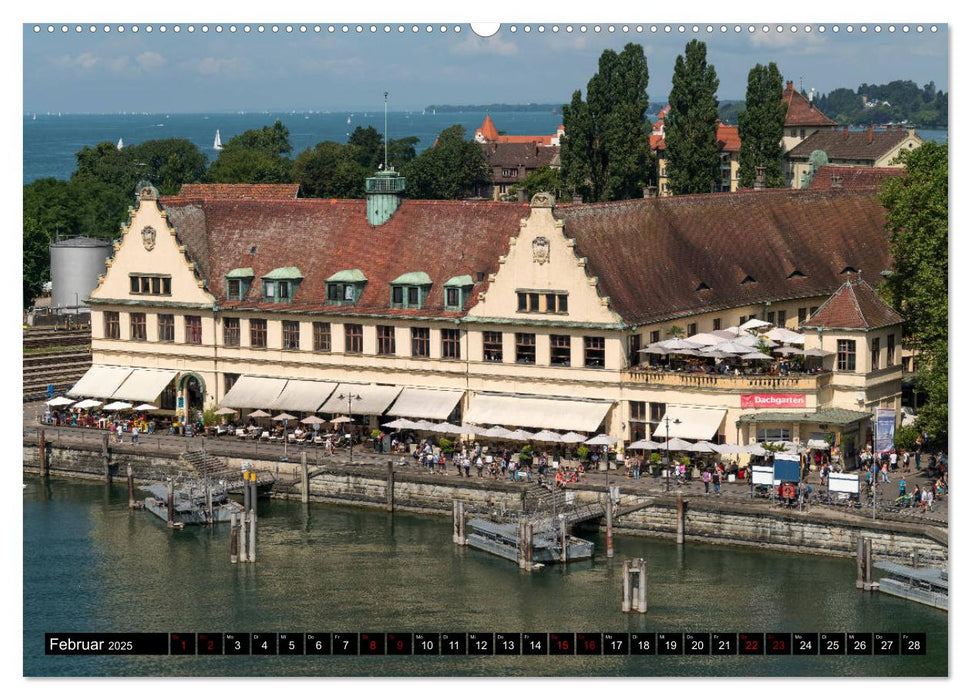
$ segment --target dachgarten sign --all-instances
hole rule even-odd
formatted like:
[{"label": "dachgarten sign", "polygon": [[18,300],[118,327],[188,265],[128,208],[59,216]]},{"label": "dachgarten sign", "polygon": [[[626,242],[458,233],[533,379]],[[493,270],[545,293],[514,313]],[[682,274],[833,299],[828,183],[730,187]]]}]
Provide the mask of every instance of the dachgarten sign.
[{"label": "dachgarten sign", "polygon": [[806,394],[743,394],[741,397],[741,408],[806,408]]}]

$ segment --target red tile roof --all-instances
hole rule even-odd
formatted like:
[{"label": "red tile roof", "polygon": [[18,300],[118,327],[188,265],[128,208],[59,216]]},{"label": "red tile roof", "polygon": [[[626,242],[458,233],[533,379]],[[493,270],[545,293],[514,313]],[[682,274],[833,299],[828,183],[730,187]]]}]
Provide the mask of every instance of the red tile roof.
[{"label": "red tile roof", "polygon": [[784,123],[785,127],[801,127],[805,126],[828,127],[838,126],[836,122],[826,116],[798,91],[794,89],[792,81],[788,81],[782,95],[782,102],[788,107]]},{"label": "red tile roof", "polygon": [[487,113],[482,125],[478,130],[485,139],[491,141],[498,139],[499,135],[497,130],[490,116]]},{"label": "red tile roof", "polygon": [[[461,312],[444,312],[443,283],[454,276],[487,274],[498,271],[498,257],[507,253],[509,237],[518,234],[520,220],[529,210],[517,203],[405,200],[387,223],[375,228],[367,222],[365,200],[336,200],[306,199],[266,201],[161,197],[161,203],[212,294],[224,305],[300,311],[323,311],[358,315],[387,314],[398,316],[461,316]],[[282,266],[297,266],[304,277],[292,304],[261,304],[261,288],[256,279],[243,303],[226,304],[224,274],[238,267],[253,267],[256,278]],[[390,309],[390,281],[411,271],[426,271],[433,283],[425,310]],[[369,280],[357,305],[350,307],[325,305],[327,277],[346,269],[360,269]],[[468,305],[474,303],[476,293],[485,288],[484,282],[475,285]]]},{"label": "red tile roof", "polygon": [[653,134],[649,136],[650,142],[650,148],[653,150],[661,151],[665,150],[666,145],[665,143],[664,136],[659,134]]},{"label": "red tile roof", "polygon": [[299,184],[182,184],[178,196],[183,197],[194,197],[210,199],[294,199],[298,197]]},{"label": "red tile roof", "polygon": [[[558,137],[558,133],[547,135],[500,135],[489,115],[486,115],[482,125],[475,132],[476,136],[481,136],[486,142],[493,143],[526,144],[537,144],[545,147],[549,147],[553,145],[553,140]],[[562,125],[558,129],[563,130]]]},{"label": "red tile roof", "polygon": [[[691,314],[774,300],[829,295],[844,281],[840,274],[847,266],[865,270],[865,275],[875,282],[890,263],[883,209],[873,193],[778,190],[655,198],[614,203],[558,206],[556,214],[565,218],[565,234],[576,239],[576,254],[587,258],[589,274],[598,276],[600,292],[611,297],[611,307],[630,324],[656,322]],[[740,284],[747,275],[755,279],[755,284]],[[806,277],[789,278],[796,269]],[[711,291],[697,291],[703,281]]]},{"label": "red tile roof", "polygon": [[741,142],[737,126],[728,126],[719,122],[718,125],[717,137],[719,150],[722,152],[740,152]]},{"label": "red tile roof", "polygon": [[831,166],[827,165],[817,171],[809,188],[811,190],[825,190],[836,189],[831,181],[833,177],[841,178],[840,188],[844,190],[877,190],[889,178],[905,175],[905,169],[897,167],[878,167]]},{"label": "red tile roof", "polygon": [[502,178],[501,173],[502,168],[511,168],[531,170],[549,166],[556,160],[560,152],[559,146],[544,147],[531,143],[489,143],[480,145],[489,167],[494,169],[494,182],[506,181],[513,182],[521,181],[522,177]]},{"label": "red tile roof", "polygon": [[864,160],[875,161],[897,148],[912,135],[907,131],[891,131],[868,129],[864,131],[850,131],[845,128],[843,130],[827,131],[816,131],[786,153],[786,158],[808,159],[813,150],[821,150],[826,152],[830,160]]},{"label": "red tile roof", "polygon": [[885,303],[868,283],[858,278],[854,278],[845,282],[814,314],[805,321],[802,327],[842,329],[867,330],[902,323],[904,318]]}]

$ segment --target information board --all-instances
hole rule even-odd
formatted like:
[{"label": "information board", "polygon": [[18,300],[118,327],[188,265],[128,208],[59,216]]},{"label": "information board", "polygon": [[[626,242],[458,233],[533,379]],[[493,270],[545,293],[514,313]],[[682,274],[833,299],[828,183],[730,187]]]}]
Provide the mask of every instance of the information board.
[{"label": "information board", "polygon": [[752,469],[752,483],[756,485],[773,485],[774,471],[772,466],[754,466]]},{"label": "information board", "polygon": [[859,478],[857,475],[835,474],[830,474],[828,480],[828,488],[830,492],[848,493],[855,494],[859,494],[860,490]]}]

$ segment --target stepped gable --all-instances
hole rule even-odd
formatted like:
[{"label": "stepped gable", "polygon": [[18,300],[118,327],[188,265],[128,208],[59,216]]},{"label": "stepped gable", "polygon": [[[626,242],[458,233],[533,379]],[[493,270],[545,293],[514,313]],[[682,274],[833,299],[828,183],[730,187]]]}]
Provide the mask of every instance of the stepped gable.
[{"label": "stepped gable", "polygon": [[842,178],[838,186],[844,190],[860,190],[875,191],[879,189],[888,178],[901,176],[905,174],[904,169],[895,167],[867,167],[837,166],[822,166],[815,174],[809,189],[814,190],[827,190],[834,189],[833,177]]},{"label": "stepped gable", "polygon": [[194,197],[210,199],[297,199],[299,188],[299,183],[289,184],[183,184],[178,194],[179,197]]},{"label": "stepped gable", "polygon": [[787,82],[782,94],[782,102],[786,105],[787,109],[784,125],[786,127],[804,127],[808,126],[819,127],[836,127],[838,123],[826,116],[798,91],[794,89],[792,80]]},{"label": "stepped gable", "polygon": [[[459,317],[460,311],[444,311],[443,283],[455,276],[469,275],[477,282],[466,306],[471,306],[487,285],[488,275],[497,271],[500,257],[508,252],[508,240],[519,233],[519,220],[530,213],[527,204],[493,202],[404,200],[390,220],[378,227],[367,222],[365,200],[263,200],[193,199],[165,197],[161,201],[207,282],[207,288],[224,308],[255,308],[285,311],[329,311],[336,314]],[[425,271],[433,282],[424,309],[390,309],[390,282],[406,272]],[[304,276],[293,303],[261,303],[259,277],[284,266],[296,266]],[[359,302],[352,306],[326,305],[326,279],[341,270],[360,269],[368,280]],[[256,275],[245,300],[227,301],[224,274],[239,267],[252,267]]]},{"label": "stepped gable", "polygon": [[[743,305],[793,298],[831,294],[845,279],[840,273],[848,267],[863,269],[875,283],[890,263],[883,208],[872,193],[818,192],[782,190],[657,198],[605,204],[557,206],[556,215],[564,219],[566,235],[576,240],[576,255],[588,259],[588,273],[597,276],[599,293],[610,297],[611,306],[627,323],[642,324]],[[754,283],[741,284],[748,275]],[[702,282],[711,289],[699,291]]]},{"label": "stepped gable", "polygon": [[897,131],[875,130],[871,127],[864,131],[850,131],[846,129],[839,131],[818,131],[810,135],[786,154],[787,158],[808,158],[813,151],[820,150],[826,152],[830,160],[876,160],[899,146],[910,137],[910,132],[901,130]]},{"label": "stepped gable", "polygon": [[888,306],[870,285],[862,279],[856,278],[845,282],[802,326],[808,328],[867,330],[903,323],[904,317]]}]

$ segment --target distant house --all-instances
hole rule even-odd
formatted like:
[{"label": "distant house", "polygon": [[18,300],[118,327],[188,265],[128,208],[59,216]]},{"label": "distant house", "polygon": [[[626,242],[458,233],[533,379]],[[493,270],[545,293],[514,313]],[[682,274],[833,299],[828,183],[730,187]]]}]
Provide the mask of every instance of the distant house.
[{"label": "distant house", "polygon": [[794,89],[792,81],[787,81],[781,99],[787,108],[784,124],[784,132],[782,142],[783,151],[788,152],[814,133],[838,130],[838,124],[825,115],[798,91]]},{"label": "distant house", "polygon": [[804,174],[811,174],[810,157],[815,150],[826,153],[829,166],[876,168],[895,167],[891,164],[901,152],[919,147],[924,142],[912,129],[908,130],[899,127],[895,130],[875,130],[871,125],[866,131],[850,131],[846,126],[840,131],[820,131],[812,134],[785,154],[790,187],[801,188]]},{"label": "distant house", "polygon": [[888,178],[904,175],[904,170],[898,167],[880,167],[840,166],[828,165],[818,169],[809,185],[808,189],[816,191],[835,190],[858,191],[871,191],[879,189]]},{"label": "distant house", "polygon": [[285,184],[230,184],[217,183],[213,184],[182,184],[178,196],[188,198],[224,199],[294,199],[298,197],[299,183]]},{"label": "distant house", "polygon": [[476,130],[474,138],[481,146],[490,171],[490,181],[478,189],[475,195],[498,201],[510,197],[510,188],[521,183],[531,172],[544,167],[560,168],[560,138],[564,133],[564,126],[559,126],[556,133],[551,135],[500,135],[489,115],[487,115],[481,127]]},{"label": "distant house", "polygon": [[[715,191],[722,192],[734,192],[738,190],[738,180],[739,158],[741,143],[737,126],[724,125],[719,121],[717,125],[717,136],[719,152],[721,177]],[[658,113],[659,120],[653,124],[653,128],[650,137],[650,147],[657,159],[657,170],[658,191],[661,196],[672,196],[667,171],[667,161],[665,157],[664,118],[670,110],[669,104]]]}]

